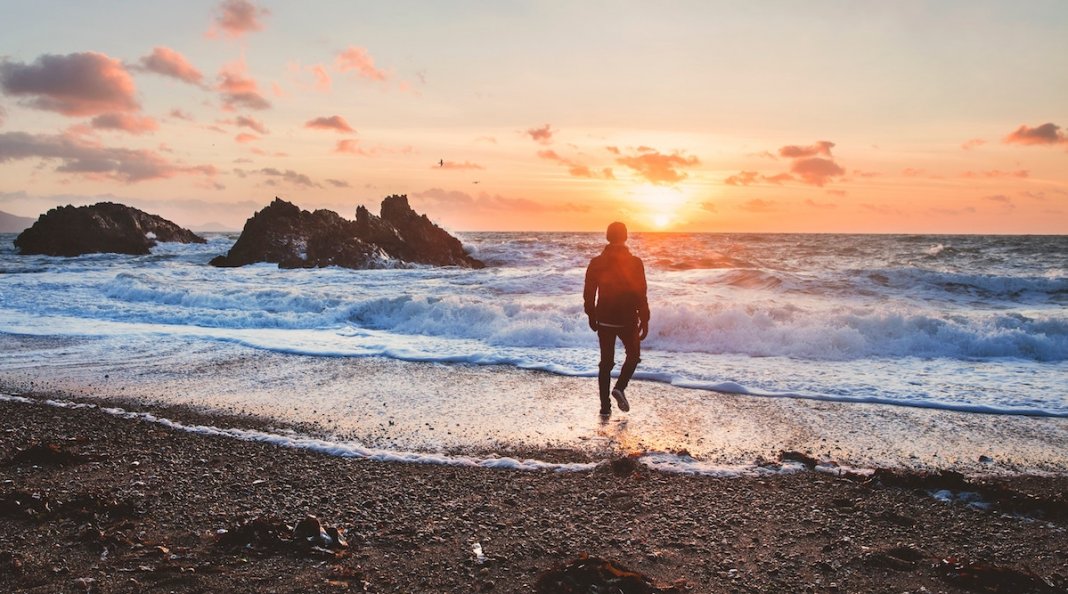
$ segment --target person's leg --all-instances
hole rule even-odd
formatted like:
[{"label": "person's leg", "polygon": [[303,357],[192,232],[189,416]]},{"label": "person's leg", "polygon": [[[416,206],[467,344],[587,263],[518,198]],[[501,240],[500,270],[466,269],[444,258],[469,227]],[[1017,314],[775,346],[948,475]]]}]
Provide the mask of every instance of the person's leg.
[{"label": "person's leg", "polygon": [[614,366],[614,355],[616,335],[615,329],[607,328],[602,328],[598,331],[598,335],[600,350],[600,357],[598,381],[601,409],[602,413],[611,409],[611,402],[609,397],[610,393],[611,371]]},{"label": "person's leg", "polygon": [[627,328],[620,331],[620,337],[624,345],[626,357],[617,380],[615,387],[620,389],[625,390],[640,360],[640,341],[638,329],[634,328]]}]

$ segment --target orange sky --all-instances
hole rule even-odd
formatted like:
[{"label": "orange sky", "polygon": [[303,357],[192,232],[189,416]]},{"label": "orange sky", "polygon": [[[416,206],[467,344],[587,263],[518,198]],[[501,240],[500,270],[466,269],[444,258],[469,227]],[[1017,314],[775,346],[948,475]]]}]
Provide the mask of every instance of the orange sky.
[{"label": "orange sky", "polygon": [[1061,2],[752,2],[440,3],[393,2],[379,6],[234,0],[180,3],[81,3],[61,9],[37,4],[4,9],[5,33],[0,52],[0,210],[31,217],[54,205],[116,199],[196,228],[234,228],[277,195],[308,208],[331,208],[349,217],[359,203],[375,209],[384,195],[405,192],[416,209],[453,230],[601,230],[609,220],[626,220],[634,229],[733,232],[1067,233],[1068,212],[1068,4]]}]

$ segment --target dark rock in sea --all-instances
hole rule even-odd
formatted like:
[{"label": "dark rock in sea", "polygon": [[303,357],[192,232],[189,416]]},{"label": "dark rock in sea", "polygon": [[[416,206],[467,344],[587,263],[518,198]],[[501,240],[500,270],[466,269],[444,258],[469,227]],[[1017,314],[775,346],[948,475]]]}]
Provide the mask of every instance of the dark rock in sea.
[{"label": "dark rock in sea", "polygon": [[65,206],[51,209],[15,239],[14,243],[22,255],[37,254],[56,256],[76,256],[89,253],[118,253],[136,255],[148,254],[150,249],[158,242],[205,243],[204,239],[166,219],[125,205],[108,202],[103,202],[88,206]]},{"label": "dark rock in sea", "polygon": [[227,255],[214,258],[210,264],[222,267],[236,267],[258,262],[275,262],[282,268],[305,268],[335,266],[357,269],[385,268],[414,264],[483,268],[482,263],[466,254],[460,241],[433,223],[424,215],[418,215],[409,207],[406,196],[393,195],[383,199],[380,218],[361,206],[357,208],[355,221],[346,219],[332,211],[322,209],[310,212],[278,198],[248,219],[239,238]]}]

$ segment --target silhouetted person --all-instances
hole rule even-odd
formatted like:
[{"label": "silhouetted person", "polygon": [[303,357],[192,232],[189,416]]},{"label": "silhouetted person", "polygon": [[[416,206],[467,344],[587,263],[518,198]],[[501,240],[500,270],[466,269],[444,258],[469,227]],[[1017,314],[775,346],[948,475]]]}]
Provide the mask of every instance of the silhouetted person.
[{"label": "silhouetted person", "polygon": [[[627,227],[622,222],[613,222],[608,227],[606,235],[609,244],[600,255],[593,258],[587,268],[583,295],[585,311],[589,319],[589,327],[599,335],[600,359],[598,380],[600,400],[600,414],[606,416],[611,413],[610,393],[622,412],[628,412],[630,407],[625,395],[625,390],[640,360],[640,342],[648,336],[650,313],[647,298],[647,286],[642,259],[632,255],[625,244],[628,238]],[[615,342],[618,337],[625,347],[626,357],[615,386],[609,393],[611,371],[614,366]]]}]

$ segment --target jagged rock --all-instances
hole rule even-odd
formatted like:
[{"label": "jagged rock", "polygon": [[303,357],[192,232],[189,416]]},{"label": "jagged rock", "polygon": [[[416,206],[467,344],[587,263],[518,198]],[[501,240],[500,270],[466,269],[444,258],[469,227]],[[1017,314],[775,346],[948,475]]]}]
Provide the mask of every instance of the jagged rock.
[{"label": "jagged rock", "polygon": [[13,242],[22,255],[39,254],[55,256],[76,256],[89,253],[119,253],[137,255],[147,254],[157,242],[205,243],[204,239],[166,219],[125,205],[108,202],[102,202],[89,206],[68,206],[53,208],[39,218],[32,226],[21,233]]},{"label": "jagged rock", "polygon": [[424,215],[417,215],[408,205],[406,196],[389,196],[382,203],[382,217],[375,216],[362,206],[357,208],[355,222],[328,210],[306,211],[277,197],[272,203],[249,218],[239,238],[227,255],[214,258],[210,263],[215,266],[234,267],[259,262],[277,263],[281,268],[308,268],[334,265],[354,269],[382,268],[413,263],[481,268],[483,264],[465,253],[459,241],[435,225]]}]

